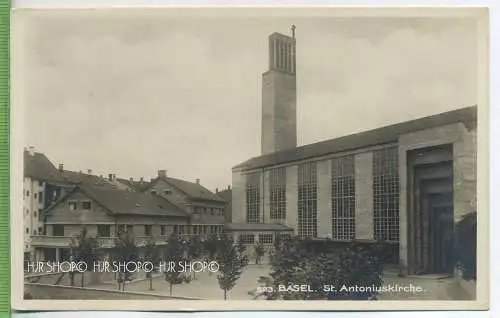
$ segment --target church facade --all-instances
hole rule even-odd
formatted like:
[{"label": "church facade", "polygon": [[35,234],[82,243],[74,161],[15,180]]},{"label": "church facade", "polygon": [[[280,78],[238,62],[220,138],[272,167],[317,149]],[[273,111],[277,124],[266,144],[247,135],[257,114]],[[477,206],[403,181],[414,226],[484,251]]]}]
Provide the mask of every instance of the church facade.
[{"label": "church facade", "polygon": [[372,242],[380,239],[393,245],[402,274],[442,273],[451,271],[454,226],[464,214],[476,212],[476,154],[477,108],[473,106],[355,134],[298,147],[296,133],[296,109],[297,103],[295,37],[274,33],[269,38],[269,70],[263,74],[262,103],[262,154],[237,165],[232,169],[232,222],[226,228],[248,244],[264,240],[268,245],[277,234],[316,238],[328,238],[335,241],[346,242],[355,240]]}]

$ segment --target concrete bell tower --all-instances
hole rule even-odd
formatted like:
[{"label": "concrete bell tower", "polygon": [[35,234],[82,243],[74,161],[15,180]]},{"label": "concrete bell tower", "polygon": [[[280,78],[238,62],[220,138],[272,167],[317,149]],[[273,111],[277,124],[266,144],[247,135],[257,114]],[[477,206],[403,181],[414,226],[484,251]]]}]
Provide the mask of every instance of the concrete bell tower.
[{"label": "concrete bell tower", "polygon": [[296,106],[297,102],[296,83],[296,51],[295,26],[291,26],[292,37],[277,33],[274,33],[269,36],[269,70],[263,74],[262,86],[262,125],[261,148],[262,155],[295,148],[297,145],[297,129]]}]

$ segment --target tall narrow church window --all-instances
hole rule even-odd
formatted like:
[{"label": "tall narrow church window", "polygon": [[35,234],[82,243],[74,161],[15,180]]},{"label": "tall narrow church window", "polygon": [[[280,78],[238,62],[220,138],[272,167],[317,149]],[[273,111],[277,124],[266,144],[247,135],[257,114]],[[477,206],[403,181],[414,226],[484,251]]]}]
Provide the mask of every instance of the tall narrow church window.
[{"label": "tall narrow church window", "polygon": [[254,173],[247,175],[246,188],[246,199],[247,204],[246,209],[247,219],[247,223],[261,223],[260,210],[260,173]]},{"label": "tall narrow church window", "polygon": [[301,237],[317,237],[317,167],[315,162],[311,162],[309,163],[301,164],[298,168],[298,235]]},{"label": "tall narrow church window", "polygon": [[273,221],[277,221],[285,224],[286,218],[286,168],[276,168],[270,171],[270,219]]},{"label": "tall narrow church window", "polygon": [[337,240],[353,240],[355,237],[355,188],[354,165],[354,156],[344,156],[346,157],[336,158],[331,161],[332,167],[331,179],[332,195],[332,239]]},{"label": "tall narrow church window", "polygon": [[373,195],[374,217],[374,236],[376,240],[395,241],[399,241],[399,182],[398,159],[398,148],[387,148],[374,152],[373,160]]}]

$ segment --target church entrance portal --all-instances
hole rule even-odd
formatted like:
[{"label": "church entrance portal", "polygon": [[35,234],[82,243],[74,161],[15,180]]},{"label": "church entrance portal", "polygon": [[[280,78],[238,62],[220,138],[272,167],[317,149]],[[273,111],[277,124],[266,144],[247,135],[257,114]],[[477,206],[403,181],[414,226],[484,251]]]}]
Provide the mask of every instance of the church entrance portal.
[{"label": "church entrance portal", "polygon": [[453,270],[454,232],[453,209],[453,149],[451,144],[443,146],[416,150],[408,153],[408,194],[409,232],[409,274],[450,274]]}]

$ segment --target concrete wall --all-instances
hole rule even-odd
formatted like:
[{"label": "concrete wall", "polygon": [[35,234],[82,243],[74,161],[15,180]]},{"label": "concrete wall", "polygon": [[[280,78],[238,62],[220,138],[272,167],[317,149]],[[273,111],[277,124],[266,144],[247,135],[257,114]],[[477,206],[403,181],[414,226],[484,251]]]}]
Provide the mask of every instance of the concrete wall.
[{"label": "concrete wall", "polygon": [[41,228],[43,233],[43,223],[40,219],[40,214],[44,207],[45,187],[45,183],[29,178],[24,178],[23,187],[23,214],[24,228],[22,229],[24,234],[24,252],[33,254],[33,249],[31,246],[31,236],[40,234],[40,230]]},{"label": "concrete wall", "polygon": [[233,171],[232,174],[232,223],[246,223],[246,181],[245,177],[241,171]]},{"label": "concrete wall", "polygon": [[294,234],[297,235],[298,233],[298,165],[288,166],[286,169],[286,225],[290,227],[294,230]]},{"label": "concrete wall", "polygon": [[318,213],[317,217],[318,225],[317,224],[318,232],[318,237],[325,237],[332,238],[332,196],[331,189],[332,191],[331,180],[331,160],[326,160],[318,162],[317,167],[317,178],[318,186],[317,191]]},{"label": "concrete wall", "polygon": [[195,298],[178,297],[144,293],[102,289],[60,286],[56,286],[50,285],[25,283],[24,286],[25,293],[29,294],[35,299],[54,299],[77,300],[124,300],[129,299],[138,300],[142,299],[146,300],[151,299],[174,299],[195,300]]},{"label": "concrete wall", "polygon": [[268,170],[263,173],[263,187],[261,192],[263,192],[261,196],[262,198],[262,207],[263,219],[264,223],[270,223],[271,221],[270,209],[271,207],[270,192],[270,171]]},{"label": "concrete wall", "polygon": [[287,74],[279,71],[272,70],[263,74],[262,103],[262,136],[261,140],[262,150],[262,154],[266,154],[288,149],[295,148],[297,143],[296,128],[296,79],[294,75]]},{"label": "concrete wall", "polygon": [[475,211],[476,198],[476,166],[475,162],[476,152],[476,134],[475,130],[469,131],[464,124],[460,123],[450,125],[416,132],[409,134],[403,135],[399,137],[399,165],[400,187],[400,260],[401,270],[403,275],[407,273],[409,259],[408,244],[408,217],[407,194],[408,189],[407,180],[408,173],[407,168],[407,151],[447,144],[453,144],[454,175],[454,218],[457,222],[464,214]]},{"label": "concrete wall", "polygon": [[355,221],[356,239],[371,240],[374,238],[373,191],[373,152],[369,152],[365,153],[360,153],[354,156],[355,172],[355,182],[356,204]]}]

